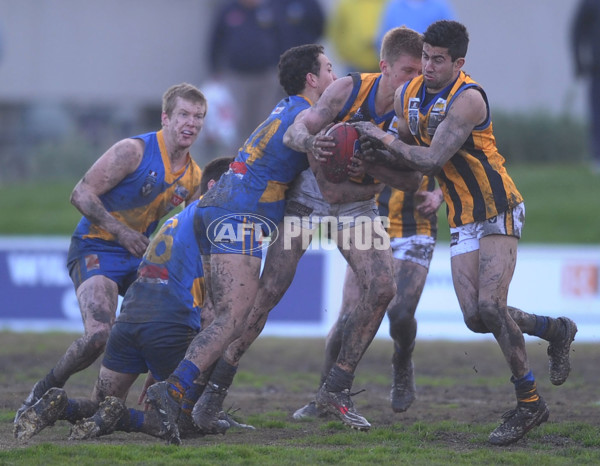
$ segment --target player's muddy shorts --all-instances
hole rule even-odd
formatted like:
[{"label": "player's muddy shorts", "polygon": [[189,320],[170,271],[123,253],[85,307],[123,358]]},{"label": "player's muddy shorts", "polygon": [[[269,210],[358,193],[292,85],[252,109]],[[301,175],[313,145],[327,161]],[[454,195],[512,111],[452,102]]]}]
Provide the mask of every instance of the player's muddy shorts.
[{"label": "player's muddy shorts", "polygon": [[266,236],[276,235],[277,226],[269,219],[260,215],[249,213],[235,213],[218,207],[206,206],[197,208],[194,217],[194,229],[201,255],[216,254],[239,254],[262,258],[263,250],[267,245],[263,240]]},{"label": "player's muddy shorts", "polygon": [[285,216],[299,218],[302,228],[309,230],[314,229],[322,223],[332,223],[325,217],[334,217],[338,219],[337,224],[338,230],[355,226],[358,220],[363,222],[367,219],[373,220],[379,216],[375,198],[363,201],[335,204],[329,204],[323,199],[315,177],[311,169],[307,169],[298,176],[288,192],[286,205]]},{"label": "player's muddy shorts", "polygon": [[390,243],[394,258],[405,261],[409,261],[420,265],[428,269],[432,258],[435,245],[435,240],[433,237],[426,235],[414,235],[406,238],[391,238]]},{"label": "player's muddy shorts", "polygon": [[69,274],[76,290],[84,281],[93,276],[98,275],[104,276],[115,282],[118,287],[119,294],[123,296],[130,285],[136,278],[136,272],[141,260],[119,245],[99,239],[88,239],[72,238],[68,252],[67,263]]},{"label": "player's muddy shorts", "polygon": [[525,217],[525,208],[522,202],[512,209],[484,221],[471,223],[450,229],[451,236],[450,249],[450,257],[474,251],[479,249],[479,240],[485,236],[494,235],[514,236],[520,239]]},{"label": "player's muddy shorts", "polygon": [[187,349],[197,332],[187,325],[156,322],[139,323],[121,322],[117,320],[113,326],[107,343],[102,364],[107,368],[115,372],[131,374],[145,373],[149,370],[158,381],[165,380],[174,370],[184,357]]}]

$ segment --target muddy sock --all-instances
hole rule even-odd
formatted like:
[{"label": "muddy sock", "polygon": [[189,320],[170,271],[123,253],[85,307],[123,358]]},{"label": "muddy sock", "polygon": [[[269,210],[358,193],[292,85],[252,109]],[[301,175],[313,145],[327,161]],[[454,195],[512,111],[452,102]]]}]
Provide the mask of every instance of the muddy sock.
[{"label": "muddy sock", "polygon": [[190,360],[183,359],[172,374],[167,378],[168,387],[168,391],[171,396],[178,401],[181,402],[186,391],[192,387],[196,378],[200,375],[200,371]]},{"label": "muddy sock", "polygon": [[68,399],[67,406],[59,419],[66,420],[73,424],[79,420],[93,416],[98,408],[98,403],[88,399]]},{"label": "muddy sock", "polygon": [[194,406],[200,397],[204,390],[207,384],[202,384],[194,383],[185,393],[182,402],[181,408],[183,413],[191,414]]},{"label": "muddy sock", "polygon": [[65,381],[60,381],[56,378],[52,369],[39,383],[40,385],[39,391],[43,394],[51,388],[56,387],[61,388],[65,385]]},{"label": "muddy sock", "polygon": [[134,432],[143,432],[142,427],[144,422],[145,416],[145,412],[131,408],[120,418],[115,427],[115,431]]},{"label": "muddy sock", "polygon": [[231,385],[237,371],[237,366],[234,366],[228,363],[222,358],[218,360],[218,361],[211,375],[210,380],[211,383],[221,388],[228,389]]},{"label": "muddy sock", "polygon": [[530,371],[522,377],[517,379],[513,376],[511,377],[511,381],[514,385],[518,404],[523,405],[528,405],[530,404],[537,405],[540,398],[538,394],[535,379],[531,371]]},{"label": "muddy sock", "polygon": [[354,374],[348,372],[343,370],[336,365],[334,365],[330,371],[325,381],[326,390],[332,392],[340,392],[346,389],[350,389],[352,385],[354,377]]},{"label": "muddy sock", "polygon": [[543,339],[547,341],[551,341],[558,338],[564,338],[566,331],[566,329],[562,322],[557,319],[549,317],[536,315],[536,322],[534,330],[533,335]]}]

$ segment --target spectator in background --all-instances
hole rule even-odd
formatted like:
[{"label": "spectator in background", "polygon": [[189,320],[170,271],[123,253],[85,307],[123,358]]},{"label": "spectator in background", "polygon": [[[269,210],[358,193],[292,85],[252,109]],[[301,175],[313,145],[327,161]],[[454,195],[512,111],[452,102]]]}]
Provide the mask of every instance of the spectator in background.
[{"label": "spectator in background", "polygon": [[337,55],[341,60],[346,72],[358,71],[363,72],[379,72],[379,52],[380,46],[376,46],[376,36],[378,29],[382,10],[387,0],[339,0],[329,18],[327,26],[327,36],[331,41]]},{"label": "spectator in background", "polygon": [[581,0],[578,7],[574,18],[571,36],[576,76],[589,78],[589,96],[591,123],[591,137],[590,144],[592,155],[592,169],[594,173],[600,174],[600,0]]},{"label": "spectator in background", "polygon": [[209,58],[212,75],[212,80],[222,83],[226,86],[236,104],[237,111],[235,125],[236,129],[235,134],[231,141],[232,147],[226,149],[236,153],[245,139],[271,110],[280,98],[277,67],[280,51],[276,18],[275,3],[270,0],[230,0],[217,10],[213,23],[213,30],[209,42]]},{"label": "spectator in background", "polygon": [[388,0],[383,9],[377,35],[376,44],[379,49],[382,39],[386,32],[392,28],[404,25],[420,33],[424,33],[428,26],[436,21],[445,19],[450,20],[456,19],[453,10],[449,1],[445,0]]},{"label": "spectator in background", "polygon": [[274,2],[278,9],[277,14],[280,35],[279,44],[280,54],[289,49],[300,45],[309,44],[317,42],[323,35],[325,27],[325,14],[318,0],[278,0]]},{"label": "spectator in background", "polygon": [[211,82],[224,85],[236,104],[234,137],[229,135],[222,150],[227,153],[236,152],[245,140],[284,95],[279,85],[277,65],[281,54],[286,50],[295,46],[314,42],[322,35],[324,27],[324,14],[317,0],[230,0],[218,10],[213,23],[213,31],[209,43],[209,57],[212,74]]}]

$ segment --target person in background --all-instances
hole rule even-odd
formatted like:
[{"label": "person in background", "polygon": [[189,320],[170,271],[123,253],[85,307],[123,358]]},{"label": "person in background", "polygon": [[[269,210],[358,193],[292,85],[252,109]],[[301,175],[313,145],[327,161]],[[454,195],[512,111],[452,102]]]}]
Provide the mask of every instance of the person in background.
[{"label": "person in background", "polygon": [[280,54],[291,48],[305,44],[318,43],[324,33],[325,25],[325,15],[320,3],[318,0],[276,0],[275,4],[277,8],[277,24],[279,31],[279,42]]},{"label": "person in background", "polygon": [[248,135],[259,125],[274,106],[285,96],[277,80],[277,67],[280,56],[285,50],[300,45],[314,43],[322,36],[325,22],[323,10],[317,0],[230,0],[217,9],[213,22],[213,29],[208,42],[209,60],[211,75],[209,82],[217,82],[225,85],[235,104],[234,137],[228,136],[225,146],[220,149],[229,153],[236,153]]},{"label": "person in background", "polygon": [[67,261],[70,276],[74,284],[84,326],[84,334],[70,345],[66,352],[48,374],[34,385],[30,394],[16,413],[15,426],[22,413],[36,402],[52,387],[63,387],[70,376],[88,367],[102,354],[116,316],[119,295],[124,295],[130,285],[136,278],[137,269],[149,243],[149,237],[156,229],[160,220],[173,209],[199,197],[201,171],[190,155],[189,150],[202,129],[207,109],[206,97],[194,86],[183,83],[171,87],[163,94],[161,121],[163,129],[119,141],[106,151],[93,165],[75,187],[71,195],[71,202],[83,215],[72,236]]},{"label": "person in background", "polygon": [[339,0],[328,18],[326,33],[334,48],[335,53],[341,60],[346,72],[379,72],[379,55],[380,45],[376,46],[376,36],[382,10],[387,0]]},{"label": "person in background", "polygon": [[596,174],[600,174],[600,0],[581,0],[577,8],[573,21],[571,35],[575,71],[576,77],[584,77],[588,79],[589,92],[588,96],[590,116],[590,147],[592,158],[592,171]]},{"label": "person in background", "polygon": [[236,104],[235,123],[235,135],[230,141],[231,147],[222,148],[228,153],[236,153],[246,138],[270,111],[281,98],[280,90],[277,79],[277,67],[280,51],[278,39],[277,13],[274,0],[229,0],[216,10],[211,34],[207,44],[211,81],[223,82]]},{"label": "person in background", "polygon": [[376,43],[381,45],[381,41],[386,32],[392,28],[404,25],[420,33],[424,33],[428,26],[434,22],[440,20],[455,20],[455,15],[451,3],[447,0],[388,0],[382,11],[381,19],[376,36]]}]

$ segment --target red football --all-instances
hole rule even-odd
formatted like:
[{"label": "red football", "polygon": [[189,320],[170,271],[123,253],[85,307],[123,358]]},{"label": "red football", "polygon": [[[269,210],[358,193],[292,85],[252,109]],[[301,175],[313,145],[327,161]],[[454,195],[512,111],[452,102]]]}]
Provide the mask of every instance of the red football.
[{"label": "red football", "polygon": [[360,150],[359,134],[355,127],[348,123],[340,122],[329,129],[326,134],[333,137],[333,141],[337,145],[331,149],[332,154],[327,161],[321,164],[325,178],[332,183],[340,183],[348,179],[348,175],[347,168],[353,155]]}]

